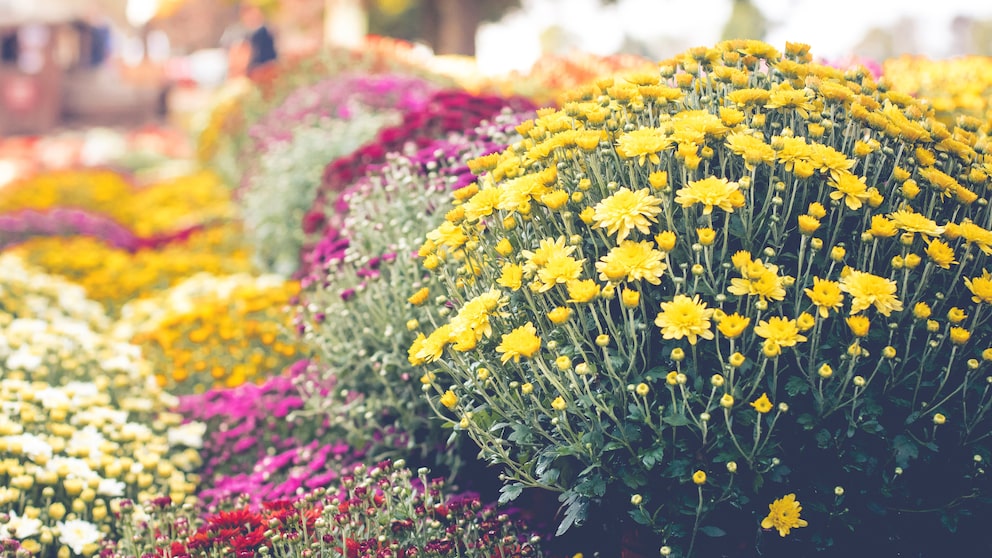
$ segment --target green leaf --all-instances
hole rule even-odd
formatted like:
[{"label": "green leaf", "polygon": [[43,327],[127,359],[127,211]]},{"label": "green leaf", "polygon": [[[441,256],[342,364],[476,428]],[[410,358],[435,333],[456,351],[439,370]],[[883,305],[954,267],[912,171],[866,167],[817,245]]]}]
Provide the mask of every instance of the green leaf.
[{"label": "green leaf", "polygon": [[893,448],[896,465],[903,468],[907,467],[910,461],[917,458],[919,454],[919,449],[912,439],[904,435],[897,435],[893,441]]},{"label": "green leaf", "polygon": [[686,416],[682,415],[673,415],[662,418],[663,422],[666,424],[677,427],[680,426],[684,426],[690,424],[690,420]]},{"label": "green leaf", "polygon": [[521,483],[511,483],[503,486],[500,490],[500,495],[497,501],[501,504],[506,504],[516,499],[521,494],[524,487]]},{"label": "green leaf", "polygon": [[785,391],[789,396],[793,397],[799,394],[806,394],[809,390],[809,385],[807,380],[798,376],[793,376],[785,383]]},{"label": "green leaf", "polygon": [[586,516],[589,500],[580,494],[572,492],[566,492],[559,497],[559,501],[564,502],[564,513],[562,521],[556,532],[556,536],[562,536],[572,525],[581,525]]},{"label": "green leaf", "polygon": [[725,531],[717,527],[713,526],[703,526],[699,528],[699,532],[714,538],[721,537],[726,535]]}]

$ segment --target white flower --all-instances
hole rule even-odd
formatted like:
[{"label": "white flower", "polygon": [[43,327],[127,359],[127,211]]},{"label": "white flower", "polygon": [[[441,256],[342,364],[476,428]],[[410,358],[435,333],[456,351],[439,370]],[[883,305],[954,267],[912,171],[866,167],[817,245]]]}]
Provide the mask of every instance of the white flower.
[{"label": "white flower", "polygon": [[167,438],[169,445],[173,447],[180,445],[198,449],[203,447],[203,437],[206,431],[206,424],[199,422],[191,422],[181,426],[173,428],[168,431]]},{"label": "white flower", "polygon": [[23,453],[29,457],[32,461],[39,461],[38,457],[43,456],[44,463],[51,459],[53,452],[52,447],[44,440],[37,436],[30,434],[22,434],[14,436],[7,436],[0,439],[4,440],[8,443],[16,443],[20,444]]},{"label": "white flower", "polygon": [[74,553],[82,555],[84,546],[100,541],[101,535],[99,530],[94,524],[82,520],[74,519],[58,523],[59,532],[59,541],[71,548]]},{"label": "white flower", "polygon": [[101,433],[92,426],[87,426],[82,429],[75,431],[67,442],[66,451],[71,455],[81,455],[94,459],[99,459],[103,453],[100,448],[106,440]]},{"label": "white flower", "polygon": [[67,394],[61,388],[46,387],[35,392],[35,400],[41,402],[43,407],[47,409],[54,409],[61,408],[68,409],[71,405],[71,400]]},{"label": "white flower", "polygon": [[100,478],[98,474],[92,470],[84,460],[78,458],[72,457],[54,456],[45,466],[45,470],[58,474],[63,467],[67,477],[85,480]]},{"label": "white flower", "polygon": [[8,532],[15,537],[22,540],[38,534],[41,530],[42,524],[41,520],[29,518],[24,516],[18,516],[14,510],[9,512],[10,519],[6,525]]},{"label": "white flower", "polygon": [[106,423],[119,426],[127,423],[128,412],[105,407],[93,407],[76,412],[70,421],[74,425],[102,425]]},{"label": "white flower", "polygon": [[121,433],[122,439],[127,440],[133,439],[141,441],[149,439],[152,435],[152,431],[146,426],[141,424],[128,422],[121,427]]},{"label": "white flower", "polygon": [[118,497],[123,496],[126,486],[123,482],[112,479],[101,479],[98,487],[96,491],[99,495],[114,497]]},{"label": "white flower", "polygon": [[34,371],[41,364],[43,360],[42,356],[33,353],[28,345],[23,345],[16,351],[9,355],[6,361],[6,368],[12,370]]}]

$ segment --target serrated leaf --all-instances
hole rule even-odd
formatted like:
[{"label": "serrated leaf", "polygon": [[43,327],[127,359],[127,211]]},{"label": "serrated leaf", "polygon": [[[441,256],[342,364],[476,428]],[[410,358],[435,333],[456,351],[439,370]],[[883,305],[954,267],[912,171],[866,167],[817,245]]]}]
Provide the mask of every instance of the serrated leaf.
[{"label": "serrated leaf", "polygon": [[522,493],[523,485],[519,483],[511,483],[503,486],[500,490],[500,495],[497,501],[501,504],[505,504],[514,500]]}]

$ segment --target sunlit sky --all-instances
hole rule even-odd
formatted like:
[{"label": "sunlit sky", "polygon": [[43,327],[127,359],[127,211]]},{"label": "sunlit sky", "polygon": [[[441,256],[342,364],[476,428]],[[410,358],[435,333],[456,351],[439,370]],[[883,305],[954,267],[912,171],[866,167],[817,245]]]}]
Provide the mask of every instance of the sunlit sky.
[{"label": "sunlit sky", "polygon": [[[706,45],[718,41],[731,9],[731,0],[618,0],[614,5],[602,6],[599,0],[522,0],[523,9],[508,14],[498,23],[483,25],[478,35],[477,58],[482,69],[488,72],[525,70],[540,56],[542,32],[553,22],[578,38],[583,51],[610,55],[620,49],[626,35],[648,44],[687,43],[691,45]],[[770,22],[766,41],[781,48],[786,40],[809,43],[816,57],[837,58],[848,56],[867,30],[880,26],[889,26],[904,18],[914,19],[916,24],[917,53],[939,58],[951,54],[951,22],[958,14],[981,18],[992,18],[992,0],[753,0]],[[659,52],[658,57],[670,56],[676,52]]]}]

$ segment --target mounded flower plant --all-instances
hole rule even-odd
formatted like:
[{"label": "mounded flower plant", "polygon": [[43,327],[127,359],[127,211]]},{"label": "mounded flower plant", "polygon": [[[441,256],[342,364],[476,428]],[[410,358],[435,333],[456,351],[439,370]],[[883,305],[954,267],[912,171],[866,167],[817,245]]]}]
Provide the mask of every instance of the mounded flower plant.
[{"label": "mounded flower plant", "polygon": [[561,493],[561,533],[593,517],[642,529],[616,555],[710,556],[738,545],[753,551],[936,546],[977,532],[968,517],[988,510],[989,484],[984,467],[992,434],[992,332],[987,325],[992,294],[988,139],[974,127],[950,128],[936,120],[927,105],[872,79],[866,70],[843,71],[810,62],[809,46],[788,42],[784,54],[759,41],[731,41],[689,51],[649,71],[608,79],[574,92],[571,101],[517,127],[524,140],[470,163],[479,174],[477,192],[457,193],[444,223],[428,234],[419,254],[432,276],[427,304],[435,309],[409,350],[409,360],[423,366],[433,410],[478,444],[484,457],[504,469],[504,501],[533,486]]}]

